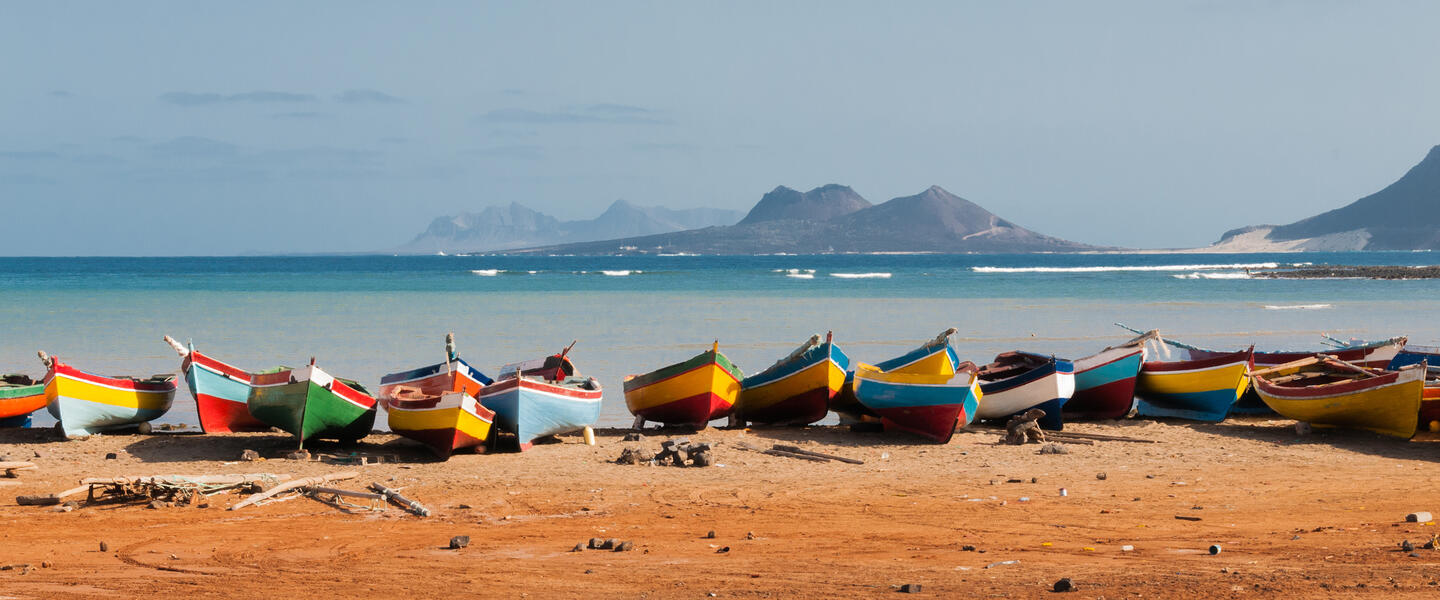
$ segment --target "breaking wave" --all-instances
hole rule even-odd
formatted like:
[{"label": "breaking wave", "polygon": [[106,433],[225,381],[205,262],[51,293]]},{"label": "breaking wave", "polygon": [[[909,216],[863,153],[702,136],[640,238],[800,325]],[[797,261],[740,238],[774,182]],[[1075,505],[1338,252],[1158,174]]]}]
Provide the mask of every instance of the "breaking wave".
[{"label": "breaking wave", "polygon": [[1251,274],[1243,272],[1230,272],[1208,273],[1194,272],[1187,274],[1175,274],[1171,276],[1178,279],[1252,279]]},{"label": "breaking wave", "polygon": [[1334,307],[1330,304],[1306,304],[1302,305],[1264,305],[1263,308],[1267,310],[1313,310],[1328,309]]},{"label": "breaking wave", "polygon": [[830,273],[831,277],[850,279],[861,279],[877,278],[888,279],[893,275],[888,272],[869,272],[867,273]]},{"label": "breaking wave", "polygon": [[496,269],[480,269],[476,270],[471,270],[472,274],[480,276],[495,276],[505,271],[504,270]]},{"label": "breaking wave", "polygon": [[972,267],[972,272],[983,273],[1086,273],[1119,272],[1170,271],[1187,271],[1237,269],[1271,269],[1280,267],[1279,263],[1269,262],[1263,263],[1164,265],[1143,265],[1099,266],[1073,267],[1002,267],[980,266]]}]

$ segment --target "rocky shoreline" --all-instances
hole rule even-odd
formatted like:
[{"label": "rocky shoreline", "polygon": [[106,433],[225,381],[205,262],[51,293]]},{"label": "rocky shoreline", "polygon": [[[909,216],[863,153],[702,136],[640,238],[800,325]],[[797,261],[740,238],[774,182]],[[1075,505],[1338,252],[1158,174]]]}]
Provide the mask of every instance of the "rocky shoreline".
[{"label": "rocky shoreline", "polygon": [[1258,278],[1293,279],[1356,278],[1393,280],[1410,279],[1440,279],[1440,266],[1401,266],[1385,265],[1367,266],[1327,265],[1259,270],[1250,271],[1250,276]]}]

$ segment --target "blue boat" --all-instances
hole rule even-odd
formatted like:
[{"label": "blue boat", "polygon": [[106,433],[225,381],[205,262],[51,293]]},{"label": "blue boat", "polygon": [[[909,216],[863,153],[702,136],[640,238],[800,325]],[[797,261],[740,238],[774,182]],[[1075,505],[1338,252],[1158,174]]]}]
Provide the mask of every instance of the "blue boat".
[{"label": "blue boat", "polygon": [[480,389],[476,396],[483,406],[495,413],[494,425],[515,435],[521,451],[529,450],[537,438],[580,430],[592,425],[597,421],[601,411],[602,389],[597,380],[576,375],[564,352],[532,364],[523,363],[502,368],[499,379]]},{"label": "blue boat", "polygon": [[1045,430],[1063,430],[1062,408],[1073,394],[1075,387],[1074,364],[1068,360],[1028,352],[1007,352],[997,356],[994,362],[981,368],[979,372],[981,396],[977,418],[981,420],[1002,420],[1034,408],[1039,408],[1047,414],[1037,422]]},{"label": "blue boat", "polygon": [[969,424],[976,416],[980,394],[975,365],[967,363],[960,370],[948,375],[906,373],[897,371],[883,372],[861,364],[855,372],[855,393],[858,401],[879,417],[887,430],[896,429],[928,437],[942,443],[948,443],[956,429]]}]

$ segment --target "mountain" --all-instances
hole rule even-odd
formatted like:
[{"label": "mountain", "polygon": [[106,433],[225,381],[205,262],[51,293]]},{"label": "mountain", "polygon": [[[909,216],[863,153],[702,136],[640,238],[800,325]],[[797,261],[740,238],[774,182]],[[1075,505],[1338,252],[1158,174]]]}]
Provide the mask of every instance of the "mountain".
[{"label": "mountain", "polygon": [[490,206],[479,212],[435,218],[427,229],[407,244],[395,250],[400,253],[467,252],[492,251],[648,235],[736,223],[741,216],[739,211],[705,208],[679,210],[662,207],[642,207],[618,199],[598,217],[589,220],[563,221],[513,202],[506,206]]},{"label": "mountain", "polygon": [[859,211],[873,205],[847,186],[830,184],[803,193],[784,186],[779,186],[764,196],[737,225],[751,225],[762,222],[784,220],[803,220],[822,221]]},{"label": "mountain", "polygon": [[1236,249],[1249,251],[1260,250],[1405,250],[1440,249],[1440,146],[1434,146],[1425,158],[1398,180],[1381,190],[1342,207],[1285,225],[1263,225],[1246,227],[1226,232],[1212,248],[1220,250]]},{"label": "mountain", "polygon": [[831,184],[803,193],[782,186],[764,195],[747,216],[736,225],[539,248],[529,252],[592,254],[631,252],[731,254],[858,252],[1069,252],[1101,249],[1096,247],[1042,235],[1012,223],[967,200],[934,185],[918,195],[897,198],[874,206],[847,187]]}]

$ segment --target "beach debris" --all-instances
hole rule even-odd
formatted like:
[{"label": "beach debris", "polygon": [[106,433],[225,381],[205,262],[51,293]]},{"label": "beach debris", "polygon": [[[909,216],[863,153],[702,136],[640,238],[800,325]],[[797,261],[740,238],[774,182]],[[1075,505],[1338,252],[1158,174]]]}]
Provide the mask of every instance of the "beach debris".
[{"label": "beach debris", "polygon": [[418,502],[409,499],[400,494],[398,490],[392,489],[385,486],[380,483],[372,483],[367,487],[387,500],[399,506],[406,511],[421,517],[427,517],[431,515],[431,510]]},{"label": "beach debris", "polygon": [[127,453],[123,450],[119,450],[119,451],[107,453],[104,458],[107,460],[115,460],[119,459],[122,455]]},{"label": "beach debris", "polygon": [[1176,515],[1174,518],[1177,520],[1192,521],[1201,521],[1202,519],[1201,517],[1178,515]]},{"label": "beach debris", "polygon": [[585,426],[582,431],[582,436],[586,445],[592,446],[596,445],[596,440],[593,428],[589,426]]},{"label": "beach debris", "polygon": [[1405,521],[1413,523],[1426,523],[1433,520],[1431,513],[1427,512],[1415,512],[1406,515]]},{"label": "beach debris", "polygon": [[1134,551],[1134,546],[1132,545],[1122,545],[1121,547],[1121,551],[1124,552],[1130,552]]},{"label": "beach debris", "polygon": [[470,542],[470,537],[467,535],[461,535],[459,536],[453,536],[449,541],[449,549],[455,550],[467,547]]},{"label": "beach debris", "polygon": [[642,448],[628,447],[622,449],[620,456],[614,461],[618,464],[638,465],[639,464],[651,464],[654,458],[654,454]]},{"label": "beach debris", "polygon": [[1214,544],[1208,547],[1208,551],[1210,555],[1218,555],[1222,552],[1222,547],[1218,544]]},{"label": "beach debris", "polygon": [[1041,447],[1038,453],[1042,455],[1051,454],[1068,454],[1069,452],[1068,448],[1058,444],[1052,443],[1048,443]]},{"label": "beach debris", "polygon": [[0,463],[0,471],[4,471],[3,476],[9,478],[18,478],[22,471],[38,470],[38,466],[35,463],[26,461],[6,461]]},{"label": "beach debris", "polygon": [[1001,561],[988,564],[983,568],[989,569],[994,567],[1008,565],[1019,564],[1020,560],[1007,560],[1005,561]]},{"label": "beach debris", "polygon": [[1405,540],[1400,543],[1400,547],[1403,552],[1412,552],[1415,548],[1412,542]]},{"label": "beach debris", "polygon": [[257,451],[250,449],[244,449],[241,454],[240,460],[245,461],[256,461],[263,460]]},{"label": "beach debris", "polygon": [[972,552],[976,551],[976,547],[972,545],[964,545],[961,550],[963,551]]},{"label": "beach debris", "polygon": [[100,552],[110,552],[110,544],[105,543],[105,541],[101,539],[100,544]]},{"label": "beach debris", "polygon": [[705,539],[715,539],[716,537],[716,532],[713,530],[711,530],[706,533]]},{"label": "beach debris", "polygon": [[291,460],[307,461],[311,459],[311,454],[308,450],[302,449],[298,449],[285,455],[284,458]]},{"label": "beach debris", "polygon": [[754,540],[756,535],[752,532],[747,532],[744,539],[747,540]]},{"label": "beach debris", "polygon": [[624,435],[621,441],[630,442],[634,442],[643,441],[645,436],[643,434],[636,432],[632,432]]},{"label": "beach debris", "polygon": [[1106,473],[1105,472],[1101,472],[1096,474],[1096,479],[1099,480],[1106,480],[1108,477]]},{"label": "beach debris", "polygon": [[267,490],[256,493],[248,497],[237,504],[230,507],[229,510],[237,510],[266,500],[286,491],[297,490],[312,486],[321,486],[332,481],[351,479],[358,477],[360,473],[352,471],[345,471],[284,482]]},{"label": "beach debris", "polygon": [[586,548],[585,543],[581,542],[576,544],[572,547],[571,552],[581,552]]},{"label": "beach debris", "polygon": [[772,446],[772,450],[804,455],[833,460],[849,464],[861,465],[865,464],[862,460],[854,459],[831,454],[822,453],[803,449],[796,446],[776,444]]},{"label": "beach debris", "polygon": [[1028,443],[1045,443],[1047,434],[1039,427],[1037,420],[1047,415],[1043,409],[1033,408],[1023,413],[1012,417],[1006,425],[1006,433],[1001,442],[1010,445],[1022,445]]},{"label": "beach debris", "polygon": [[720,548],[715,552],[721,554],[730,552],[730,548],[729,546],[725,546]]},{"label": "beach debris", "polygon": [[604,540],[600,538],[591,538],[588,543],[588,549],[602,549],[604,542]]},{"label": "beach debris", "polygon": [[1052,588],[1054,592],[1061,593],[1074,591],[1076,589],[1073,581],[1069,578],[1061,578],[1054,583]]},{"label": "beach debris", "polygon": [[923,589],[921,584],[907,583],[899,586],[900,593],[920,593]]},{"label": "beach debris", "polygon": [[630,551],[634,549],[634,545],[632,541],[627,540],[619,543],[615,546],[614,551],[621,552]]},{"label": "beach debris", "polygon": [[1059,495],[1062,497],[1068,497],[1068,490],[1065,488],[1060,488],[1059,491]]}]

